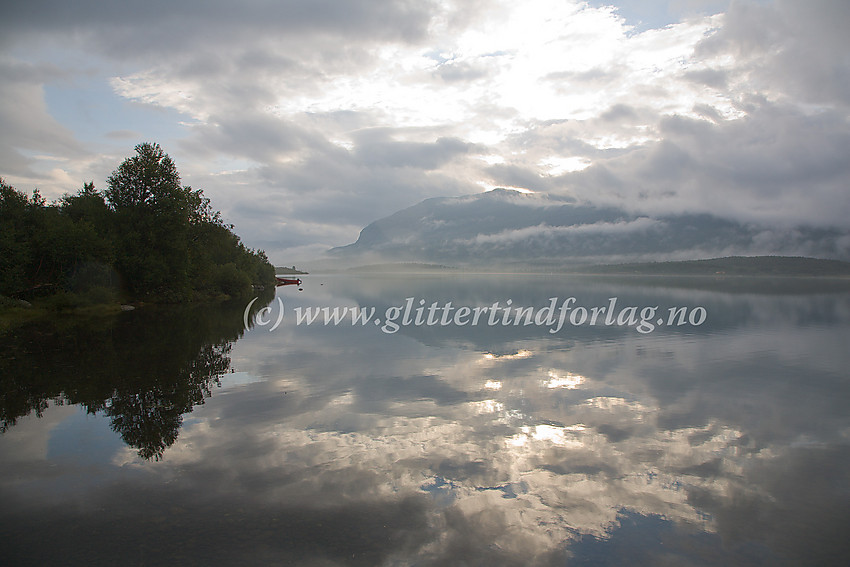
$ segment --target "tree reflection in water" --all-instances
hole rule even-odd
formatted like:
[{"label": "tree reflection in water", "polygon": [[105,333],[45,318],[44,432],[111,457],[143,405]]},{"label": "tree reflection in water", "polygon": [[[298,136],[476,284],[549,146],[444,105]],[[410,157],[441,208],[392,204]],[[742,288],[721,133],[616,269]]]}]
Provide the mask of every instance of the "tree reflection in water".
[{"label": "tree reflection in water", "polygon": [[[34,413],[41,417],[50,405],[78,404],[90,414],[100,413],[109,417],[112,429],[144,459],[161,460],[165,450],[175,442],[185,414],[204,401],[220,383],[220,377],[231,369],[231,344],[243,334],[243,313],[245,302],[234,301],[220,304],[187,306],[149,307],[111,317],[79,318],[60,317],[39,321],[11,330],[1,338],[4,344],[0,357],[0,433],[15,425],[19,418]],[[271,300],[274,292],[267,292],[251,307],[255,312]]]}]

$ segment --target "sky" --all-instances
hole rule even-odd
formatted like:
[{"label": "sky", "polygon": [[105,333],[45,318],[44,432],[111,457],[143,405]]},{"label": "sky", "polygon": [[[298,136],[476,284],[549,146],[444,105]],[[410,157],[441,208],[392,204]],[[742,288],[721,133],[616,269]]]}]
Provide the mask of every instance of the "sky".
[{"label": "sky", "polygon": [[249,247],[265,249],[276,266],[307,262],[333,247],[353,243],[364,225],[429,197],[466,195],[500,187],[555,194],[647,214],[708,213],[762,226],[850,228],[850,108],[850,3],[842,0],[652,0],[648,1],[494,0],[330,0],[134,2],[35,0],[3,4],[0,16],[0,177],[27,194],[36,188],[50,200],[78,191],[87,180],[104,190],[107,176],[142,142],[157,142],[174,159],[184,184],[202,189]]}]

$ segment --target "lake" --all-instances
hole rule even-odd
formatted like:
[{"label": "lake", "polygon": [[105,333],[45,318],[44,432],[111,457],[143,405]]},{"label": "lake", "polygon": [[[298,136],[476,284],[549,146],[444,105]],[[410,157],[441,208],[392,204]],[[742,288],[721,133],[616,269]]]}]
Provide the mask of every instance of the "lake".
[{"label": "lake", "polygon": [[302,290],[287,285],[252,302],[175,308],[146,307],[110,318],[61,318],[17,328],[1,337],[2,429],[0,437],[0,564],[11,565],[579,565],[850,565],[850,295],[846,282],[731,278],[608,278],[441,274],[425,275],[303,276]]}]

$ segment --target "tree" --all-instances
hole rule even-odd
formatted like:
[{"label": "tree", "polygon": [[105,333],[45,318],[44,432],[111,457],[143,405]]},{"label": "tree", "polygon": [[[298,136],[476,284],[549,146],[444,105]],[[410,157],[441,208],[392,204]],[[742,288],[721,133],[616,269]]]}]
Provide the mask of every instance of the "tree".
[{"label": "tree", "polygon": [[28,276],[34,254],[32,248],[31,204],[27,196],[9,185],[0,177],[0,294],[6,294],[21,290],[29,285]]},{"label": "tree", "polygon": [[144,143],[136,146],[135,155],[123,161],[109,177],[107,191],[99,192],[90,181],[78,192],[49,205],[36,189],[30,197],[0,180],[0,294],[84,293],[102,296],[103,288],[115,289],[121,281],[131,298],[176,302],[193,299],[240,295],[251,291],[251,284],[270,285],[274,283],[274,271],[264,253],[246,248],[200,190],[181,185],[176,165],[158,144]]},{"label": "tree", "polygon": [[104,195],[96,190],[93,182],[84,183],[84,187],[74,195],[66,195],[60,200],[60,204],[62,212],[76,222],[82,221],[90,223],[101,229],[105,230],[107,225],[107,220],[110,211],[106,203]]},{"label": "tree", "polygon": [[110,176],[107,181],[106,199],[111,208],[117,212],[127,209],[143,208],[156,212],[170,212],[179,207],[183,194],[177,169],[173,161],[158,144],[145,142],[136,146],[135,150],[137,155],[126,159]]},{"label": "tree", "polygon": [[108,188],[105,194],[108,205],[115,213],[118,227],[117,250],[117,268],[125,277],[128,286],[134,293],[167,295],[174,300],[184,300],[190,292],[188,272],[189,261],[188,236],[191,189],[181,187],[179,174],[173,161],[158,144],[142,143],[135,147],[136,155],[124,160],[107,180]]}]

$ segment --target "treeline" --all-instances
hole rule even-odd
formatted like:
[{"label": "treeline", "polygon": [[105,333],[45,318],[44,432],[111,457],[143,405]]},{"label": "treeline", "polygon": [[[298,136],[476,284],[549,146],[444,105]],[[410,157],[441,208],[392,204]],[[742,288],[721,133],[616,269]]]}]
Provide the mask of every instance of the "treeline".
[{"label": "treeline", "polygon": [[143,143],[135,147],[136,155],[124,160],[108,179],[106,191],[99,191],[89,182],[76,193],[49,204],[36,190],[30,197],[0,179],[0,295],[24,299],[47,296],[57,303],[110,302],[118,299],[169,302],[179,302],[245,294],[255,285],[274,286],[274,268],[263,251],[248,249],[213,208],[201,190],[182,185],[175,163],[157,144]]}]

